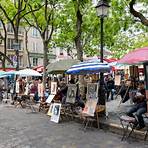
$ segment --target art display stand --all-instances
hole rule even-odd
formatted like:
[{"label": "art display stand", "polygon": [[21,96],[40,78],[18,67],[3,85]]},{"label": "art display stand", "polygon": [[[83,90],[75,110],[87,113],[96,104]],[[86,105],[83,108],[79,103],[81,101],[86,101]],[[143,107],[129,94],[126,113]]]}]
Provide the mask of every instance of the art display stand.
[{"label": "art display stand", "polygon": [[97,128],[100,128],[99,123],[99,113],[104,112],[105,108],[105,106],[97,105],[99,97],[98,99],[98,93],[99,87],[98,83],[88,83],[87,88],[87,93],[86,97],[87,101],[86,102],[85,107],[82,112],[81,115],[81,117],[83,121],[84,126],[84,130],[88,129],[86,128],[88,127],[92,127],[95,122],[97,124]]}]

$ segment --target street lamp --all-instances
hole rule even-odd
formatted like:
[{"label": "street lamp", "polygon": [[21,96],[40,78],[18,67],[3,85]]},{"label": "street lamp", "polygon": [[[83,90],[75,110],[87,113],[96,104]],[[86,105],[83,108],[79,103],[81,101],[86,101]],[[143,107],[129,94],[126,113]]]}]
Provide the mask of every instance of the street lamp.
[{"label": "street lamp", "polygon": [[[104,44],[103,43],[103,22],[105,17],[107,17],[109,8],[110,7],[106,1],[104,0],[100,0],[95,8],[96,8],[98,18],[99,16],[100,18],[100,25],[101,23],[100,30],[100,62],[103,63],[103,48]],[[105,94],[104,81],[104,77],[102,71],[100,74],[100,89],[99,94],[100,92],[99,96],[100,95],[99,101],[100,100],[99,102],[100,104],[105,105]]]},{"label": "street lamp", "polygon": [[20,46],[19,43],[15,43],[14,42],[13,47],[16,52],[16,71],[20,70],[19,69],[19,50]]}]

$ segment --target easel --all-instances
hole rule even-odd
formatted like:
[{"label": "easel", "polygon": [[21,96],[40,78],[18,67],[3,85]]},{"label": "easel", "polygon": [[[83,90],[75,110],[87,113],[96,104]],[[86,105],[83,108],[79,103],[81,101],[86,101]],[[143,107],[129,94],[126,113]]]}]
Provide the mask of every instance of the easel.
[{"label": "easel", "polygon": [[[119,107],[125,98],[128,92],[129,92],[130,86],[129,84],[127,88],[124,96],[119,103],[118,107]],[[120,92],[121,92],[121,91],[120,90]]]}]

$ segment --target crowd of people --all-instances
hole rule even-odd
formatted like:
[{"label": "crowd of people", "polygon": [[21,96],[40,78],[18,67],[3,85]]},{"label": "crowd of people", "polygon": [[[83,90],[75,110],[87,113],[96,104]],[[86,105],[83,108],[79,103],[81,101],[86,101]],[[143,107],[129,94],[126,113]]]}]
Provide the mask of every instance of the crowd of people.
[{"label": "crowd of people", "polygon": [[[83,108],[84,108],[86,100],[87,84],[88,83],[93,83],[94,81],[91,76],[86,75],[83,80],[83,83],[79,81],[78,77],[71,77],[70,80],[66,79],[66,78],[61,76],[59,77],[49,77],[46,79],[46,83],[45,90],[42,82],[42,78],[38,77],[38,78],[29,79],[21,77],[18,77],[16,81],[20,85],[18,86],[19,92],[19,94],[24,94],[32,96],[35,102],[37,102],[40,100],[46,100],[51,92],[51,82],[56,82],[57,84],[57,93],[54,98],[55,100],[59,100],[61,103],[65,103],[66,101],[65,102],[67,95],[68,88],[68,84],[76,84],[77,88],[76,101],[79,106]],[[123,103],[130,99],[133,103],[133,105],[126,113],[128,116],[136,118],[137,123],[136,121],[135,125],[140,129],[144,127],[145,127],[144,121],[142,115],[147,112],[146,96],[145,89],[144,85],[145,87],[144,81],[136,81],[136,84],[133,85],[133,81],[132,79],[128,80],[128,84],[121,80],[121,85],[117,87],[116,85],[115,87],[115,81],[112,75],[109,74],[104,77],[104,84],[106,92],[106,101],[114,100],[115,96],[116,95],[120,95]],[[4,86],[4,82],[2,78],[0,84]],[[1,88],[0,92],[1,92],[6,89],[1,89],[5,87],[3,86],[0,87]],[[10,92],[12,88],[10,87],[7,91]],[[82,86],[83,84],[83,93],[81,92],[82,88],[81,84]],[[42,93],[38,90],[40,89],[43,93]],[[94,82],[98,83],[98,80]]]}]

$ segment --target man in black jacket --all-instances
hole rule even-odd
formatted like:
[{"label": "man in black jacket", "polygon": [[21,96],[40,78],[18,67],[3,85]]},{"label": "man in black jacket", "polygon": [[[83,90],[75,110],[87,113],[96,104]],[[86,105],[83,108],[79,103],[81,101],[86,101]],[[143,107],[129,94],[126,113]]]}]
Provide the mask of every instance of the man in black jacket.
[{"label": "man in black jacket", "polygon": [[136,95],[133,100],[134,104],[135,102],[134,106],[132,106],[127,113],[128,116],[132,117],[136,117],[137,121],[139,125],[137,128],[137,129],[141,129],[145,127],[145,126],[142,114],[146,113],[147,111],[146,96],[145,90],[144,87],[144,81],[140,81],[138,87],[139,89]]}]

